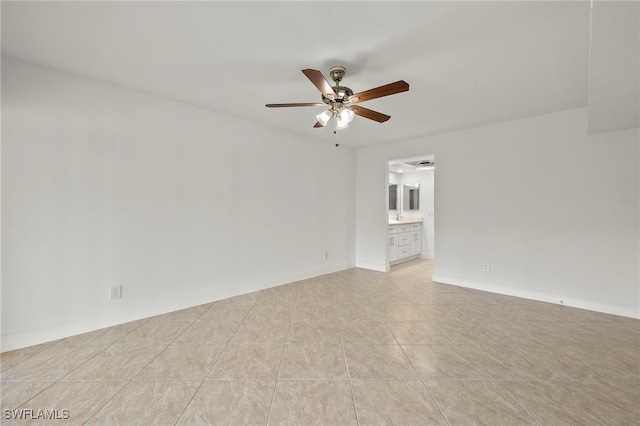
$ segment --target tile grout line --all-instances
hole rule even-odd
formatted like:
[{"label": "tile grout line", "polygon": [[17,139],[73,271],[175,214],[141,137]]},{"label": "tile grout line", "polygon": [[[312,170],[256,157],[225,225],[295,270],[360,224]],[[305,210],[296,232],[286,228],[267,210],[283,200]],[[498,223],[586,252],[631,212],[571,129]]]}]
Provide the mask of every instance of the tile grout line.
[{"label": "tile grout line", "polygon": [[336,320],[338,327],[338,331],[339,331],[342,350],[349,387],[351,394],[351,398],[355,417],[356,425],[360,426],[360,422],[358,412],[355,400],[355,395],[353,390],[353,386],[352,379],[350,373],[349,364],[347,359],[345,345],[342,328],[339,320],[337,314],[336,310]]},{"label": "tile grout line", "polygon": [[[274,385],[268,412],[266,421],[265,425],[269,425],[271,419],[271,415],[272,411],[278,384],[279,382],[279,378],[283,360],[284,358],[284,353],[286,349],[287,342],[289,333],[291,326],[292,317],[293,311],[291,311],[288,322],[287,332],[285,337],[285,341],[278,366],[276,378]],[[295,309],[295,301],[299,292],[299,285],[297,285],[295,291],[294,302],[290,309],[292,310]]]},{"label": "tile grout line", "polygon": [[490,380],[497,386],[499,390],[503,393],[511,400],[531,418],[537,425],[541,425],[541,423],[527,410],[520,404],[518,402],[511,394],[500,385],[501,380]]},{"label": "tile grout line", "polygon": [[402,351],[408,361],[423,387],[425,389],[432,401],[436,406],[442,417],[449,426],[451,425],[448,419],[445,415],[442,409],[432,394],[428,387],[424,382],[423,378],[418,372],[410,358],[407,354],[404,348],[401,344],[398,344]]},{"label": "tile grout line", "polygon": [[[178,424],[183,416],[206,381],[208,376],[217,364],[221,357],[224,352],[242,324],[253,308],[259,299],[262,293],[262,289],[259,295],[251,305],[251,308],[247,312],[243,319],[238,324],[234,332],[228,340],[220,351],[216,359],[209,368],[207,372],[204,376],[197,388],[177,418],[174,426]],[[211,303],[211,307],[200,314],[197,319],[193,321],[192,325],[202,317],[207,312],[215,305],[217,301]],[[183,334],[189,327],[186,328],[176,339]]]},{"label": "tile grout line", "polygon": [[[114,344],[144,324],[146,321],[135,328],[126,333],[115,341],[105,347],[89,358],[87,360],[57,379],[55,379],[51,385],[43,389],[39,392],[18,406],[18,408],[23,406],[44,392],[48,389],[51,388],[59,383],[63,382],[63,379],[73,372],[80,368],[99,355],[105,351]],[[62,344],[62,343],[69,338],[65,338],[45,349],[46,350]],[[105,406],[103,405],[92,414],[87,420],[87,421],[97,413],[101,409]],[[77,345],[80,346],[96,346],[94,345]],[[41,351],[37,353],[38,355],[44,351]],[[92,382],[96,380],[94,380],[86,380]],[[112,397],[119,392],[121,389],[112,396]],[[26,358],[28,359],[32,357]],[[126,386],[126,384],[122,387]]]}]

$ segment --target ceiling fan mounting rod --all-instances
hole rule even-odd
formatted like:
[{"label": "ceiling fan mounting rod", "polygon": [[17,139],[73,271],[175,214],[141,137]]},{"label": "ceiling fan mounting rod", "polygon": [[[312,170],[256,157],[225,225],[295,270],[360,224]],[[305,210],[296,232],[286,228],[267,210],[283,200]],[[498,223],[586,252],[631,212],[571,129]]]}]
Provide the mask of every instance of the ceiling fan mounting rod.
[{"label": "ceiling fan mounting rod", "polygon": [[323,102],[324,102],[332,107],[332,109],[339,109],[344,102],[348,101],[348,97],[352,95],[353,91],[349,88],[345,86],[340,86],[340,82],[345,75],[346,69],[342,66],[335,66],[330,68],[329,73],[331,78],[336,85],[330,88],[337,94],[337,98],[330,96],[328,97],[323,95],[322,98]]}]

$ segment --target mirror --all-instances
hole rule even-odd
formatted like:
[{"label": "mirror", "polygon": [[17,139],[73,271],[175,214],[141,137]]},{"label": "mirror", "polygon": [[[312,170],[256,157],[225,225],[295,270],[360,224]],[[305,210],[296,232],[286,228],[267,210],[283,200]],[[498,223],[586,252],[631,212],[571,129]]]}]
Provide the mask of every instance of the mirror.
[{"label": "mirror", "polygon": [[397,210],[397,200],[398,196],[397,191],[397,184],[389,184],[389,210]]},{"label": "mirror", "polygon": [[419,184],[417,183],[412,185],[403,185],[403,208],[405,211],[412,210],[419,210]]}]

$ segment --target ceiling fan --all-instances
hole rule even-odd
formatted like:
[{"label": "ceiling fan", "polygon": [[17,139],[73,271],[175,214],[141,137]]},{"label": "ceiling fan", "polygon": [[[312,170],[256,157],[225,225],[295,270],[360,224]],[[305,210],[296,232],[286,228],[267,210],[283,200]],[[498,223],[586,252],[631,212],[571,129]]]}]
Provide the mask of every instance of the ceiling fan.
[{"label": "ceiling fan", "polygon": [[320,106],[329,106],[329,108],[316,116],[317,121],[313,128],[325,127],[334,116],[334,132],[347,128],[356,115],[382,123],[390,119],[389,115],[374,111],[355,104],[382,97],[404,92],[409,90],[409,84],[402,80],[354,94],[350,88],[339,85],[346,71],[343,66],[333,66],[329,71],[331,78],[336,84],[332,87],[319,70],[303,69],[303,74],[321,91],[323,103],[295,103],[265,104],[269,108]]}]

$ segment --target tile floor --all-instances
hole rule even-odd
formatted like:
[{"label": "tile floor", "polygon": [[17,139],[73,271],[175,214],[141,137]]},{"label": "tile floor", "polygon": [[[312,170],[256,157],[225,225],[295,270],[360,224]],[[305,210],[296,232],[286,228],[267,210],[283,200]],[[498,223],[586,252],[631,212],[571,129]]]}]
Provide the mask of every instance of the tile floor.
[{"label": "tile floor", "polygon": [[431,282],[432,261],[417,260],[393,267],[389,274],[352,269],[61,340],[2,354],[1,361],[2,425],[27,423],[8,419],[6,409],[68,410],[69,418],[58,424],[178,425],[219,424],[263,425],[350,424],[452,425],[463,424],[514,425],[611,425],[640,424],[640,321],[439,284]]}]

